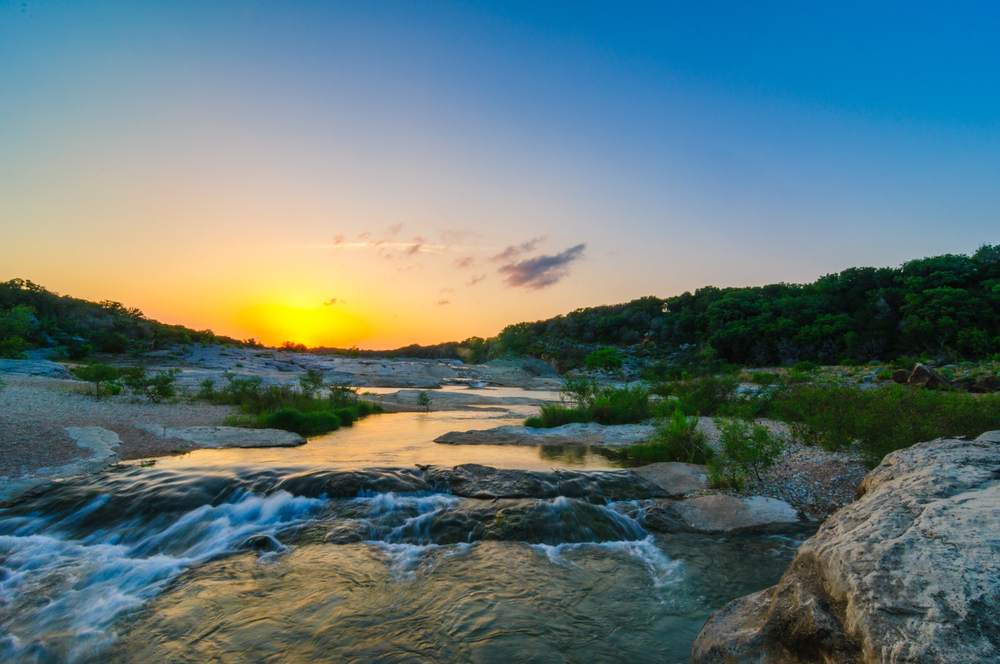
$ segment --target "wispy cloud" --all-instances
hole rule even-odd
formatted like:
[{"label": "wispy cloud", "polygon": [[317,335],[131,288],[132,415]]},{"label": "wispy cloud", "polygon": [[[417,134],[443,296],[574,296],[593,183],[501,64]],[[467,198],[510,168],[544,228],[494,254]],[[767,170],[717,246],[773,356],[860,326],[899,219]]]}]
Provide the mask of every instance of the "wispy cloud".
[{"label": "wispy cloud", "polygon": [[483,274],[478,276],[473,276],[471,280],[465,284],[467,286],[472,286],[486,279],[487,274]]},{"label": "wispy cloud", "polygon": [[330,300],[323,303],[324,306],[332,306],[338,304],[346,304],[346,301],[341,299],[335,298],[330,299]]},{"label": "wispy cloud", "polygon": [[460,269],[468,269],[474,267],[476,262],[473,256],[467,256],[455,260],[455,266]]},{"label": "wispy cloud", "polygon": [[548,236],[542,236],[534,238],[519,245],[509,245],[500,253],[491,257],[490,260],[495,262],[510,261],[524,254],[534,251],[537,245],[545,241]]},{"label": "wispy cloud", "polygon": [[585,243],[570,248],[558,254],[550,256],[542,255],[516,263],[510,263],[499,268],[498,272],[507,275],[505,281],[509,287],[522,287],[532,290],[538,290],[552,285],[568,275],[568,265],[581,257],[586,247]]},{"label": "wispy cloud", "polygon": [[443,299],[439,301],[438,300],[437,305],[449,305],[450,303],[450,301],[446,299]]},{"label": "wispy cloud", "polygon": [[333,244],[336,245],[341,244],[345,240],[345,236],[343,235],[337,235],[333,236]]}]

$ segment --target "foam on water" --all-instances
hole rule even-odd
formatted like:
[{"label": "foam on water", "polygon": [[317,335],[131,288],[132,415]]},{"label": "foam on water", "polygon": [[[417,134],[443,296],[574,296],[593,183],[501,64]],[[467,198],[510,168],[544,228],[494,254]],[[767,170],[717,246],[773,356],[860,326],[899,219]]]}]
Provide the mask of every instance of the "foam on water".
[{"label": "foam on water", "polygon": [[641,540],[580,543],[566,543],[557,545],[531,544],[531,548],[548,558],[554,564],[571,567],[577,564],[563,555],[567,552],[590,548],[598,548],[619,554],[624,554],[642,563],[647,570],[655,586],[661,588],[678,583],[682,578],[682,562],[672,560],[655,545],[653,537],[650,535]]},{"label": "foam on water", "polygon": [[109,628],[119,616],[138,607],[161,591],[167,583],[192,565],[234,549],[251,535],[268,534],[305,522],[319,511],[326,502],[280,492],[265,497],[243,492],[234,496],[232,502],[198,507],[163,528],[152,524],[131,534],[131,544],[122,544],[122,533],[98,531],[78,540],[69,539],[64,532],[106,502],[109,496],[97,497],[78,511],[58,518],[20,517],[5,524],[9,534],[0,535],[0,629],[7,635],[0,643],[0,659],[21,659],[45,661],[76,661],[97,652],[116,638]]}]

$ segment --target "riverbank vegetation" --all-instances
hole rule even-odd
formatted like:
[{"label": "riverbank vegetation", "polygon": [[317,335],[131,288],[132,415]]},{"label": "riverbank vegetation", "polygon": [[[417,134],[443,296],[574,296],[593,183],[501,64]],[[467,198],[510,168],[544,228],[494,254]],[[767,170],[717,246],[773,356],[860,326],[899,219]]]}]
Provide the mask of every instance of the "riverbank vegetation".
[{"label": "riverbank vegetation", "polygon": [[300,390],[287,385],[262,386],[262,379],[258,376],[243,377],[230,373],[224,374],[226,383],[217,390],[212,379],[202,380],[198,397],[213,404],[237,406],[239,412],[226,419],[226,425],[253,428],[277,428],[305,435],[317,435],[335,430],[343,426],[351,426],[356,420],[385,411],[381,406],[360,399],[355,389],[337,385],[324,385],[320,373],[310,369],[300,380]]},{"label": "riverbank vegetation", "polygon": [[596,423],[605,425],[637,424],[652,417],[664,414],[650,402],[650,391],[644,386],[621,387],[601,386],[595,381],[584,378],[569,378],[564,383],[562,390],[563,400],[557,403],[544,404],[541,408],[539,416],[528,418],[525,422],[525,426],[536,428],[550,428],[572,423]]}]

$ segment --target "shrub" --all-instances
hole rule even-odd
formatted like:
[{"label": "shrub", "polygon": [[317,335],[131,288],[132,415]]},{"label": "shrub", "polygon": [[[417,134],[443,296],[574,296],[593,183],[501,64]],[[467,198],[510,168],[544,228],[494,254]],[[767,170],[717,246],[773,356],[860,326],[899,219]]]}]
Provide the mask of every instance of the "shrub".
[{"label": "shrub", "polygon": [[666,396],[674,396],[678,397],[677,404],[687,415],[712,415],[720,411],[733,399],[738,383],[733,377],[710,377],[663,384],[653,389],[654,393]]},{"label": "shrub", "polygon": [[144,396],[152,403],[158,403],[163,400],[174,396],[176,392],[174,385],[179,369],[160,371],[155,374],[149,374],[144,366],[127,367],[122,373],[121,381],[133,394]]},{"label": "shrub", "polygon": [[327,411],[312,413],[303,413],[295,409],[285,408],[269,414],[263,418],[263,428],[273,428],[286,430],[305,435],[314,435],[336,430],[342,424],[338,415]]},{"label": "shrub", "polygon": [[572,394],[572,406],[568,406],[566,402],[545,404],[541,408],[539,416],[525,420],[525,426],[540,428],[550,428],[576,422],[594,422],[605,425],[634,424],[650,418],[654,414],[649,402],[649,392],[646,388],[639,386],[620,388],[609,387],[599,388],[593,381],[570,379],[564,383],[563,394]]},{"label": "shrub", "polygon": [[714,421],[720,432],[721,454],[710,461],[709,466],[710,475],[713,484],[732,487],[741,490],[747,478],[752,472],[758,483],[761,479],[760,472],[774,465],[785,449],[784,439],[775,435],[765,426],[736,419],[727,421],[716,417]]},{"label": "shrub", "polygon": [[211,399],[215,393],[214,384],[215,386],[215,381],[209,377],[199,381],[199,388],[198,397],[204,399]]},{"label": "shrub", "polygon": [[311,398],[323,388],[323,376],[317,369],[307,369],[306,375],[299,377],[298,381],[302,392]]},{"label": "shrub", "polygon": [[28,344],[19,336],[14,335],[3,338],[0,338],[0,358],[7,359],[27,359],[23,351],[28,348]]},{"label": "shrub", "polygon": [[72,360],[82,360],[89,356],[93,350],[92,346],[88,344],[84,344],[78,342],[67,345],[66,353],[67,357]]},{"label": "shrub", "polygon": [[586,357],[585,364],[588,369],[597,370],[613,371],[621,368],[623,364],[622,360],[617,349],[613,348],[604,348],[593,352]]},{"label": "shrub", "polygon": [[416,405],[421,407],[425,407],[426,411],[429,412],[430,407],[432,400],[428,393],[424,391],[420,391],[417,395],[416,400]]},{"label": "shrub", "polygon": [[634,445],[628,451],[628,457],[643,463],[666,462],[681,462],[701,464],[707,463],[714,457],[714,450],[704,443],[704,433],[697,431],[699,417],[688,418],[681,410],[677,409],[670,418],[659,423],[654,434],[648,442]]},{"label": "shrub", "polygon": [[108,331],[104,331],[98,333],[93,336],[92,340],[100,351],[106,353],[114,353],[118,354],[123,353],[128,349],[129,341],[127,337],[121,333]]},{"label": "shrub", "polygon": [[805,373],[810,373],[815,371],[819,368],[816,364],[810,361],[801,361],[794,365],[793,370]]},{"label": "shrub", "polygon": [[756,372],[751,375],[751,382],[757,385],[767,386],[774,384],[777,379],[777,375],[769,372]]},{"label": "shrub", "polygon": [[74,372],[77,377],[84,381],[94,383],[95,395],[98,399],[101,395],[101,385],[105,383],[109,383],[118,379],[120,374],[119,370],[109,365],[100,363],[92,365],[78,368]]},{"label": "shrub", "polygon": [[873,468],[889,452],[944,436],[977,436],[986,431],[1000,429],[1000,394],[976,395],[959,392],[916,390],[904,385],[891,384],[874,389],[861,390],[848,386],[802,386],[786,391],[775,398],[768,409],[771,416],[790,423],[799,424],[803,436],[831,450],[837,450],[856,443],[867,463]]}]

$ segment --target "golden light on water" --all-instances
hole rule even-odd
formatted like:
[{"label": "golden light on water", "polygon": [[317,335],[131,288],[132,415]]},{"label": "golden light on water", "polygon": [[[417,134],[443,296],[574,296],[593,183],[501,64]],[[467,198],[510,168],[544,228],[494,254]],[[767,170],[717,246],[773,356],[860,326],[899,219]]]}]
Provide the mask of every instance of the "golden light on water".
[{"label": "golden light on water", "polygon": [[336,306],[321,306],[314,308],[305,308],[274,304],[249,306],[238,314],[238,324],[251,331],[258,340],[268,345],[278,345],[286,341],[305,344],[310,347],[323,346],[350,347],[371,334],[372,328],[368,323]]}]

